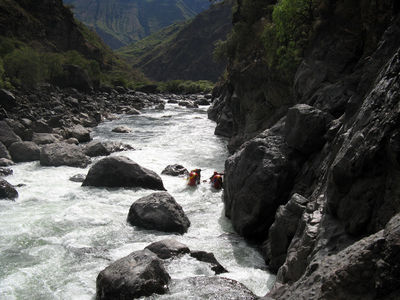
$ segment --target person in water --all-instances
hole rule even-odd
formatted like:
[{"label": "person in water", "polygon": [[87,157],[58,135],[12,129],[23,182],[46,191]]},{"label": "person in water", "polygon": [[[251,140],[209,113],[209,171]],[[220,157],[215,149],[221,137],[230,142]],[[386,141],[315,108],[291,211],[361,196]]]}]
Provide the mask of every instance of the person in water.
[{"label": "person in water", "polygon": [[215,171],[214,171],[213,175],[210,178],[210,182],[213,188],[214,187],[216,189],[221,189],[223,186],[223,180],[222,175],[223,177],[224,173],[219,173]]},{"label": "person in water", "polygon": [[199,184],[200,184],[201,174],[201,169],[193,169],[189,174],[188,181],[188,185],[191,186],[195,186]]}]

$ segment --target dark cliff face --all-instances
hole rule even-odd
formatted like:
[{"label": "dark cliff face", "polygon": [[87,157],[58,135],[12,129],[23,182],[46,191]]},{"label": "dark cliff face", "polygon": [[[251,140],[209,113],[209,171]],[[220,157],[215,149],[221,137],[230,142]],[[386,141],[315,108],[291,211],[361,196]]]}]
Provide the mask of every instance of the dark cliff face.
[{"label": "dark cliff face", "polygon": [[[218,40],[224,40],[231,28],[231,17],[232,1],[226,1],[225,3],[213,5],[211,8],[197,16],[191,21],[176,33],[174,32],[174,37],[167,42],[151,49],[139,58],[135,58],[137,62],[134,66],[142,71],[150,79],[163,81],[168,80],[205,80],[216,81],[222,74],[225,67],[224,63],[214,61],[213,56],[213,52],[215,44]],[[130,52],[127,46],[126,51]]]},{"label": "dark cliff face", "polygon": [[[393,1],[321,1],[316,14],[315,31],[291,86],[271,85],[268,93],[289,95],[274,110],[262,109],[259,103],[266,102],[270,99],[262,87],[268,83],[268,68],[259,68],[264,71],[238,81],[233,72],[221,98],[215,102],[216,110],[210,114],[219,121],[217,128],[231,123],[232,150],[238,149],[227,161],[224,199],[227,215],[231,219],[236,230],[244,236],[263,242],[265,258],[271,269],[277,272],[277,281],[268,299],[396,299],[400,296],[399,285],[398,237],[400,208],[399,195],[399,170],[398,153],[400,89],[400,22],[398,3]],[[244,65],[242,74],[246,74],[246,67],[251,68],[251,64]],[[259,89],[251,83],[259,79]]]}]

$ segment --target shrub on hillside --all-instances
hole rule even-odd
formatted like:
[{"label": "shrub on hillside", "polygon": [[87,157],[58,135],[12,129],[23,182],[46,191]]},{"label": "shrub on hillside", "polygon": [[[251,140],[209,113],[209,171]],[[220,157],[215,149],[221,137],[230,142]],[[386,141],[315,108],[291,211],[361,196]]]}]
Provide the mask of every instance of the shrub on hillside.
[{"label": "shrub on hillside", "polygon": [[11,52],[4,57],[4,68],[7,75],[10,79],[12,84],[15,86],[20,86],[24,87],[29,88],[36,86],[42,80],[41,65],[40,57],[38,53],[29,47],[27,47],[20,49],[16,49]]}]

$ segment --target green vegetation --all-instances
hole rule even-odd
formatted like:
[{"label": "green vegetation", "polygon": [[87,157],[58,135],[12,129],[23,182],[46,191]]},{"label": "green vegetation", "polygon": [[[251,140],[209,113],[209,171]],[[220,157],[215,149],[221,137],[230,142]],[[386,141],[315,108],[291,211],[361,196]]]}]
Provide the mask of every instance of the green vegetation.
[{"label": "green vegetation", "polygon": [[211,92],[214,86],[214,83],[204,80],[197,81],[183,80],[170,80],[172,81],[160,82],[158,84],[158,90],[161,92],[165,92],[181,94],[207,93]]},{"label": "green vegetation", "polygon": [[235,8],[240,17],[234,25],[234,29],[225,41],[217,43],[214,55],[217,58],[227,57],[232,65],[245,60],[250,57],[256,56],[263,59],[270,68],[277,71],[284,80],[291,80],[303,56],[304,50],[312,33],[312,25],[314,21],[313,13],[319,0],[278,0],[274,6],[271,1],[259,0],[243,0],[240,7]]},{"label": "green vegetation", "polygon": [[187,21],[173,24],[137,42],[130,45],[117,50],[118,54],[134,65],[138,64],[152,51],[156,49],[168,48],[168,44],[172,42],[177,35],[189,22]]}]

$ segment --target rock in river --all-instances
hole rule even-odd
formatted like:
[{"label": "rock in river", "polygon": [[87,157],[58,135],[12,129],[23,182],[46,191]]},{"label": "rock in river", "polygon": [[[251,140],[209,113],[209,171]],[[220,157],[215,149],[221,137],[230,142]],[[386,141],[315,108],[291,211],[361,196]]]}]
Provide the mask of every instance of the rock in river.
[{"label": "rock in river", "polygon": [[18,197],[18,193],[12,185],[5,180],[4,179],[0,179],[0,199],[10,199],[12,200]]},{"label": "rock in river", "polygon": [[175,165],[168,165],[161,173],[161,174],[173,176],[180,176],[180,175],[184,176],[189,174],[188,170],[181,165],[177,164],[173,164]]},{"label": "rock in river", "polygon": [[128,158],[123,156],[107,157],[97,162],[89,171],[85,180],[82,185],[85,186],[108,187],[139,187],[158,190],[165,190],[162,180],[156,173],[148,169],[142,167],[135,162]]},{"label": "rock in river", "polygon": [[96,282],[96,300],[127,299],[132,299],[144,296],[149,296],[154,293],[163,294],[168,290],[167,285],[170,279],[169,275],[166,271],[161,260],[153,253],[147,250],[133,252],[125,257],[118,260],[99,273]]},{"label": "rock in river", "polygon": [[190,252],[190,249],[186,245],[181,243],[174,239],[166,239],[152,243],[145,248],[151,251],[156,254],[159,258],[163,259],[167,259],[181,254],[185,254]]},{"label": "rock in river", "polygon": [[134,202],[130,208],[127,220],[131,225],[142,227],[146,229],[151,229],[169,232],[176,232],[181,234],[185,233],[190,225],[190,221],[185,214],[182,208],[168,192],[157,192],[141,198]]},{"label": "rock in river", "polygon": [[114,127],[116,128],[112,129],[112,132],[119,133],[128,133],[132,132],[132,129],[126,126],[117,126],[119,127]]},{"label": "rock in river", "polygon": [[82,149],[76,145],[63,143],[56,143],[43,146],[40,153],[40,161],[41,165],[46,166],[62,166],[62,165],[74,167],[79,167],[83,168],[87,166],[90,162],[90,158],[83,153]]},{"label": "rock in river", "polygon": [[35,161],[40,159],[40,149],[38,145],[36,143],[32,142],[15,142],[9,147],[9,151],[11,155],[14,162],[22,162]]}]

